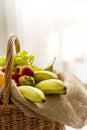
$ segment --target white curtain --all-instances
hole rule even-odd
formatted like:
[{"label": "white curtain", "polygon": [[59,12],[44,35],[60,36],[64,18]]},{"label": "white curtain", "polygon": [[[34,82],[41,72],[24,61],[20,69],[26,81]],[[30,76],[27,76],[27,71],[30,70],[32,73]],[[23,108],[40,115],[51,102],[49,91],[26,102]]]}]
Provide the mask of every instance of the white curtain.
[{"label": "white curtain", "polygon": [[7,34],[6,29],[6,20],[5,22],[6,19],[5,18],[4,5],[3,1],[0,0],[0,55],[4,54],[5,53],[6,45],[6,32]]},{"label": "white curtain", "polygon": [[[56,69],[67,69],[68,64],[71,63],[71,64],[78,61],[84,62],[83,61],[87,62],[87,53],[86,49],[87,45],[87,7],[86,9],[87,1],[85,0],[79,0],[81,1],[75,0],[24,0],[14,0],[16,1],[10,0],[0,0],[0,42],[1,46],[0,50],[0,54],[4,54],[6,51],[6,46],[8,38],[12,33],[15,33],[18,37],[20,41],[21,45],[21,49],[25,49],[29,51],[29,53],[33,53],[36,57],[36,62],[40,65],[45,66],[52,63],[54,57],[56,57],[56,63],[55,65]],[[62,67],[67,66],[64,68]]]},{"label": "white curtain", "polygon": [[6,51],[7,43],[8,39],[12,34],[16,34],[19,38],[21,41],[22,43],[23,39],[22,38],[21,24],[20,20],[21,22],[20,15],[21,17],[20,12],[20,10],[18,6],[19,6],[17,2],[17,0],[13,1],[14,0],[0,0],[0,55],[5,55]]},{"label": "white curtain", "polygon": [[22,48],[27,49],[31,52],[35,54],[38,59],[39,63],[43,64],[44,65],[43,61],[47,62],[52,60],[54,56],[58,57],[56,61],[58,62],[65,61],[71,62],[76,59],[81,58],[83,58],[86,62],[87,56],[86,48],[87,46],[86,44],[87,40],[87,7],[86,9],[87,1],[85,0],[79,0],[81,1],[75,0],[60,0],[62,1],[56,0],[27,0],[14,0],[16,1],[10,0],[0,0],[0,18],[0,36],[1,44],[3,51],[0,51],[1,53],[5,52],[4,48],[4,44],[6,44],[7,38],[11,35],[9,34],[15,33],[18,37],[22,45],[21,46]]}]

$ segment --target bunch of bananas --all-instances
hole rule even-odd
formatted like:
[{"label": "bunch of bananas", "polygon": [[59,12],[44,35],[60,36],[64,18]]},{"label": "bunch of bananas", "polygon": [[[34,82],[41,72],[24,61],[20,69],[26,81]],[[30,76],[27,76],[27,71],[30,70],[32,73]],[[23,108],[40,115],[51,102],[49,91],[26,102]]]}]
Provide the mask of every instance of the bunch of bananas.
[{"label": "bunch of bananas", "polygon": [[28,100],[34,102],[45,102],[46,100],[46,99],[45,95],[48,94],[66,94],[66,87],[63,81],[59,80],[57,75],[53,72],[45,70],[40,70],[42,71],[38,71],[34,72],[34,76],[33,77],[35,81],[35,86],[31,86],[25,85],[19,86],[18,88],[22,95]]}]

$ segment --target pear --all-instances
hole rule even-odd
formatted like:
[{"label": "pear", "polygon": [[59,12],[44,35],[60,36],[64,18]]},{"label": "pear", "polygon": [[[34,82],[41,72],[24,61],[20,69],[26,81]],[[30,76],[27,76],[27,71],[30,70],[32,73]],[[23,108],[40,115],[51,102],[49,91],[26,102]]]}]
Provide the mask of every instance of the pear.
[{"label": "pear", "polygon": [[55,62],[56,58],[55,56],[54,59],[52,63],[52,64],[45,68],[43,69],[46,71],[52,71],[53,73],[53,66]]}]

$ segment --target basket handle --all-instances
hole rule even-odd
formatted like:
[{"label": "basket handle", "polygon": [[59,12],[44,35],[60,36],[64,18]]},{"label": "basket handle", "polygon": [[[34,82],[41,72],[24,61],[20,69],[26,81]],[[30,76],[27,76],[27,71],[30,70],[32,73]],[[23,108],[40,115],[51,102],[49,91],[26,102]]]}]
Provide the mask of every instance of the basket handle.
[{"label": "basket handle", "polygon": [[8,41],[7,47],[6,62],[6,69],[5,78],[5,82],[3,88],[3,93],[2,102],[5,107],[6,107],[6,106],[9,102],[10,93],[11,81],[11,75],[12,69],[11,71],[12,65],[13,53],[14,49],[14,45],[15,45],[15,49],[17,54],[20,50],[20,44],[18,38],[14,35],[15,36],[11,36]]}]

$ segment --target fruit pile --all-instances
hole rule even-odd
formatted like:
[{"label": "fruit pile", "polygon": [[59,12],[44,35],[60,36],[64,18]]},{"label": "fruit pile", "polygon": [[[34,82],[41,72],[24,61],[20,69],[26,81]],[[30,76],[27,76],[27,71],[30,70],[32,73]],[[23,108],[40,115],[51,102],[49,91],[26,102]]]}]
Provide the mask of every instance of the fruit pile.
[{"label": "fruit pile", "polygon": [[[66,88],[64,82],[63,82],[57,78],[59,77],[53,72],[53,64],[54,62],[48,67],[44,69],[40,67],[35,65],[34,62],[34,58],[36,58],[32,55],[29,55],[27,51],[22,51],[16,54],[13,54],[12,70],[11,75],[11,79],[15,81],[15,82],[18,87],[18,89],[23,96],[30,101],[35,102],[44,102],[46,100],[45,95],[48,94],[66,94]],[[6,67],[6,58],[5,56],[1,56],[0,59],[0,67],[1,65],[0,72],[0,87],[2,87],[4,83],[5,77]]]}]

